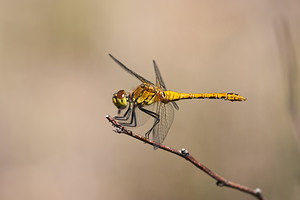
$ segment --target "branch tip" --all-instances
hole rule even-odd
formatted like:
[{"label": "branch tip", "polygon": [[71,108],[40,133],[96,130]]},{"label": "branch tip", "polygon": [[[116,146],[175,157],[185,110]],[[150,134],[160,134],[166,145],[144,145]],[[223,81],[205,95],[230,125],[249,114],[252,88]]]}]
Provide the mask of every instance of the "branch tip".
[{"label": "branch tip", "polygon": [[261,194],[262,192],[260,188],[257,188],[254,190],[256,194]]}]

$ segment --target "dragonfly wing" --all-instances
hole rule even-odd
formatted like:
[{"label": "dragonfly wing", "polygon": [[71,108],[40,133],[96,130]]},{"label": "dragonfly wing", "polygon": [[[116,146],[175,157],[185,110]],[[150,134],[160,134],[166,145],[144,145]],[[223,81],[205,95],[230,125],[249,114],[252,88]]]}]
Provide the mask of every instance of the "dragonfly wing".
[{"label": "dragonfly wing", "polygon": [[110,54],[108,55],[118,64],[126,71],[137,78],[142,82],[144,83],[148,83],[153,85],[153,83],[152,83],[146,79],[134,72],[128,68],[118,60]]},{"label": "dragonfly wing", "polygon": [[156,78],[156,85],[160,87],[164,90],[167,90],[164,82],[158,67],[154,59],[153,62]]},{"label": "dragonfly wing", "polygon": [[[140,109],[136,108],[135,111],[136,117],[137,127],[143,126],[150,118],[150,115],[145,113],[146,112],[141,111]],[[149,104],[151,105],[147,105],[143,107],[144,109],[154,112],[155,108],[155,104]]]},{"label": "dragonfly wing", "polygon": [[176,110],[179,110],[179,107],[176,102],[173,101],[171,102]]},{"label": "dragonfly wing", "polygon": [[[164,140],[167,135],[170,128],[173,122],[174,118],[174,108],[171,103],[170,105],[169,103],[165,104],[161,102],[159,102],[157,106],[157,112],[156,112],[159,116],[160,121],[159,122],[154,128],[153,131],[153,141],[160,144],[163,143]],[[157,147],[154,147],[154,149],[157,149]]]},{"label": "dragonfly wing", "polygon": [[[167,89],[164,82],[158,67],[154,59],[153,61],[154,67],[156,78],[156,85],[160,87],[164,90],[166,91]],[[179,110],[179,106],[176,104],[177,103],[173,101],[172,103],[175,109],[178,110]]]}]

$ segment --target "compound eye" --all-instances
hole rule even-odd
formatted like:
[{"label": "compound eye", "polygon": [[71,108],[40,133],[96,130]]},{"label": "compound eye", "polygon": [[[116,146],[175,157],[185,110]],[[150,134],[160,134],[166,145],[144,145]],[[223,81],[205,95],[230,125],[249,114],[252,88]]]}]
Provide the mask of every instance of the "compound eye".
[{"label": "compound eye", "polygon": [[114,105],[119,109],[123,109],[127,107],[127,105],[128,105],[126,92],[123,90],[121,90],[119,91],[113,95],[113,99],[112,97]]},{"label": "compound eye", "polygon": [[119,90],[121,91],[118,91],[116,96],[117,96],[118,99],[122,99],[125,98],[126,95],[124,94],[126,94],[124,90]]}]

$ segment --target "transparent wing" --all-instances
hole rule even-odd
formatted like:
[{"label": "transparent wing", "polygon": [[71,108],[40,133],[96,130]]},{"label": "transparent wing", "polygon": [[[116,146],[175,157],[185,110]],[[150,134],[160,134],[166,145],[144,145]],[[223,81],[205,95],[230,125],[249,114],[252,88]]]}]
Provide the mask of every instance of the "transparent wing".
[{"label": "transparent wing", "polygon": [[148,83],[153,85],[153,83],[152,83],[146,79],[134,72],[128,68],[118,60],[110,54],[108,55],[118,64],[126,71],[137,78],[142,82],[144,83]]},{"label": "transparent wing", "polygon": [[153,61],[154,67],[156,78],[156,85],[160,87],[164,90],[167,90],[164,82],[158,67],[154,59]]},{"label": "transparent wing", "polygon": [[[157,110],[156,112],[159,116],[160,120],[158,124],[154,127],[153,132],[153,141],[160,144],[163,143],[164,139],[165,139],[172,124],[174,119],[174,109],[173,105],[168,103],[167,104],[161,103],[163,102],[158,102],[157,105]],[[154,147],[154,149],[157,149],[157,147]]]},{"label": "transparent wing", "polygon": [[[151,116],[142,111],[136,107],[135,111],[136,115],[137,128],[138,127],[143,126],[151,117]],[[155,109],[155,104],[151,104],[151,105],[144,106],[143,108],[148,110],[150,111],[154,111]]]},{"label": "transparent wing", "polygon": [[[162,88],[165,92],[167,89],[164,82],[158,67],[154,59],[153,61],[154,67],[156,78],[156,84],[157,86]],[[179,106],[176,104],[177,103],[173,101],[171,102],[176,110],[179,110]]]}]

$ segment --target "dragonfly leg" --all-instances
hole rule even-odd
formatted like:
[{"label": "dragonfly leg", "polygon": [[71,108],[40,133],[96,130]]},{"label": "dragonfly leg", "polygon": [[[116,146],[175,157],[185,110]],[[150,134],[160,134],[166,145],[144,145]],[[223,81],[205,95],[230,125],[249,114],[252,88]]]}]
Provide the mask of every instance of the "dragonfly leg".
[{"label": "dragonfly leg", "polygon": [[149,136],[154,127],[160,122],[159,115],[156,113],[149,110],[145,109],[141,107],[139,107],[140,110],[149,115],[155,119],[154,125],[150,128],[151,129],[147,131],[145,135],[146,138],[149,138]]},{"label": "dragonfly leg", "polygon": [[115,116],[114,119],[122,121],[127,121],[129,118],[132,112],[131,106],[128,106],[128,108],[124,114],[123,116]]},{"label": "dragonfly leg", "polygon": [[[133,109],[130,109],[131,112],[127,115],[131,115],[131,117],[130,122],[119,122],[119,124],[124,126],[131,127],[135,127],[137,126],[136,117],[135,111],[135,107],[131,108]],[[127,118],[129,118],[128,116]]]}]

